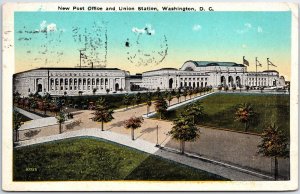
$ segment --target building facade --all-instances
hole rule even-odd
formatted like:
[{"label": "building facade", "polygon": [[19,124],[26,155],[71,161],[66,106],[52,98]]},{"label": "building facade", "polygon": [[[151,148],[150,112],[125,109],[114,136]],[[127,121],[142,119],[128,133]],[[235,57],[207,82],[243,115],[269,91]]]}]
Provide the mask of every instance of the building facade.
[{"label": "building facade", "polygon": [[24,72],[18,73],[14,75],[14,84],[13,82],[14,91],[19,93],[23,96],[27,96],[28,94],[37,92],[42,94],[47,92],[52,95],[68,95],[91,94],[106,93],[108,89],[110,93],[122,90],[130,91],[129,84],[130,80],[125,78],[129,77],[129,73],[125,71],[115,68],[84,68],[86,69],[78,68],[40,68],[38,69],[31,70]]},{"label": "building facade", "polygon": [[257,72],[247,72],[247,67],[243,65],[232,62],[195,61],[194,61],[186,61],[180,69],[170,68],[164,68],[145,72],[141,74],[133,75],[126,71],[115,68],[40,68],[18,73],[14,75],[14,92],[18,92],[23,96],[27,96],[31,93],[39,93],[43,94],[47,92],[52,95],[60,95],[99,94],[108,92],[113,93],[125,91],[127,92],[138,89],[143,90],[155,90],[159,87],[161,89],[175,89],[188,87],[191,88],[211,86],[216,87],[221,86],[236,87],[251,86],[276,87],[285,85],[285,81],[284,77],[279,75],[279,72],[272,70]]}]

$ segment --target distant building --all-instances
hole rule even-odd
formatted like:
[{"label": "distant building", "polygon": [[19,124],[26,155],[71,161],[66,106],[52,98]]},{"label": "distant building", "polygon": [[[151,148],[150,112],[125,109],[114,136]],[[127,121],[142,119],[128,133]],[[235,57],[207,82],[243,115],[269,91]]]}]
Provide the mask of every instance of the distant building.
[{"label": "distant building", "polygon": [[92,94],[94,90],[96,94],[97,93],[106,93],[107,88],[111,92],[123,90],[128,91],[130,90],[129,85],[130,80],[125,78],[129,77],[129,73],[125,71],[115,68],[39,68],[15,74],[14,77],[14,82],[13,86],[15,91],[19,92],[22,96],[26,96],[30,93],[36,93],[34,92],[45,93],[49,93],[52,95],[78,95],[80,91],[84,94]]},{"label": "distant building", "polygon": [[272,70],[257,72],[247,72],[247,67],[243,65],[232,62],[195,61],[194,61],[186,61],[179,70],[174,68],[164,68],[145,72],[141,74],[131,75],[129,72],[115,68],[40,68],[18,73],[14,75],[14,92],[18,92],[23,96],[28,96],[28,94],[38,92],[42,94],[47,92],[53,95],[77,95],[80,93],[86,94],[101,93],[106,93],[107,89],[111,92],[116,92],[138,90],[155,90],[159,87],[161,89],[175,89],[187,87],[193,88],[209,86],[216,87],[221,85],[230,87],[257,86],[271,87],[278,86],[285,86],[285,80],[283,76],[279,76],[279,72]]}]

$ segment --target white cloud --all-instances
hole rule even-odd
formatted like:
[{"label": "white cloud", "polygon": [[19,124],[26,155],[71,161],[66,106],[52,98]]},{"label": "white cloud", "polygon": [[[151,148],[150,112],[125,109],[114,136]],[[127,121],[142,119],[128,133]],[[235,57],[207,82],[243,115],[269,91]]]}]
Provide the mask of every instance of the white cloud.
[{"label": "white cloud", "polygon": [[134,27],[132,28],[132,32],[136,33],[137,34],[141,34],[154,35],[155,33],[155,31],[150,24],[146,24],[144,28],[140,28]]},{"label": "white cloud", "polygon": [[248,29],[252,28],[252,25],[249,23],[245,23],[244,26]]},{"label": "white cloud", "polygon": [[40,31],[45,31],[47,27],[46,23],[47,23],[45,20],[41,22],[40,25]]},{"label": "white cloud", "polygon": [[258,33],[262,33],[263,31],[262,27],[260,25],[259,27],[258,25],[257,30]]},{"label": "white cloud", "polygon": [[52,23],[48,25],[47,24],[47,29],[48,33],[49,31],[54,32],[52,31],[57,31],[56,24]]},{"label": "white cloud", "polygon": [[192,31],[198,31],[202,29],[202,26],[198,24],[195,24],[192,29],[194,30]]},{"label": "white cloud", "polygon": [[144,29],[140,29],[136,27],[133,27],[132,30],[132,32],[139,34],[144,34],[145,32],[145,30]]},{"label": "white cloud", "polygon": [[57,29],[56,24],[52,23],[48,24],[47,21],[43,20],[40,24],[40,31],[43,32],[53,32],[57,31]]},{"label": "white cloud", "polygon": [[241,29],[236,30],[237,33],[242,34],[246,33],[252,28],[252,24],[248,23],[245,23],[243,28]]}]

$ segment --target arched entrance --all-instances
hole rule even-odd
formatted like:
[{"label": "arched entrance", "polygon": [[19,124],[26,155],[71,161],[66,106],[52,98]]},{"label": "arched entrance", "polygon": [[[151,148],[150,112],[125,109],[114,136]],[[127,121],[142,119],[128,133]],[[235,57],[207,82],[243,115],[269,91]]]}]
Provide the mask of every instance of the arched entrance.
[{"label": "arched entrance", "polygon": [[229,87],[233,87],[234,83],[233,77],[231,76],[229,76],[228,81],[228,83]]},{"label": "arched entrance", "polygon": [[238,75],[236,78],[236,86],[239,87],[241,86],[241,79]]},{"label": "arched entrance", "polygon": [[37,92],[42,92],[42,84],[38,84],[37,87]]},{"label": "arched entrance", "polygon": [[119,89],[119,84],[117,82],[115,85],[115,91],[118,91]]},{"label": "arched entrance", "polygon": [[221,76],[221,85],[224,86],[226,85],[226,78],[223,76]]},{"label": "arched entrance", "polygon": [[172,89],[173,87],[173,78],[170,78],[169,81],[169,89]]}]

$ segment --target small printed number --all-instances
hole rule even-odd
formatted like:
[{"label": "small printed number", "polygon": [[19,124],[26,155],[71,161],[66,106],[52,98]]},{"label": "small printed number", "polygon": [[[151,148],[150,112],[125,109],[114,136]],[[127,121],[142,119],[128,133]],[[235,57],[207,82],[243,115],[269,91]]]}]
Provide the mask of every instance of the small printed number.
[{"label": "small printed number", "polygon": [[28,172],[36,172],[37,170],[37,168],[26,168],[25,170]]}]

